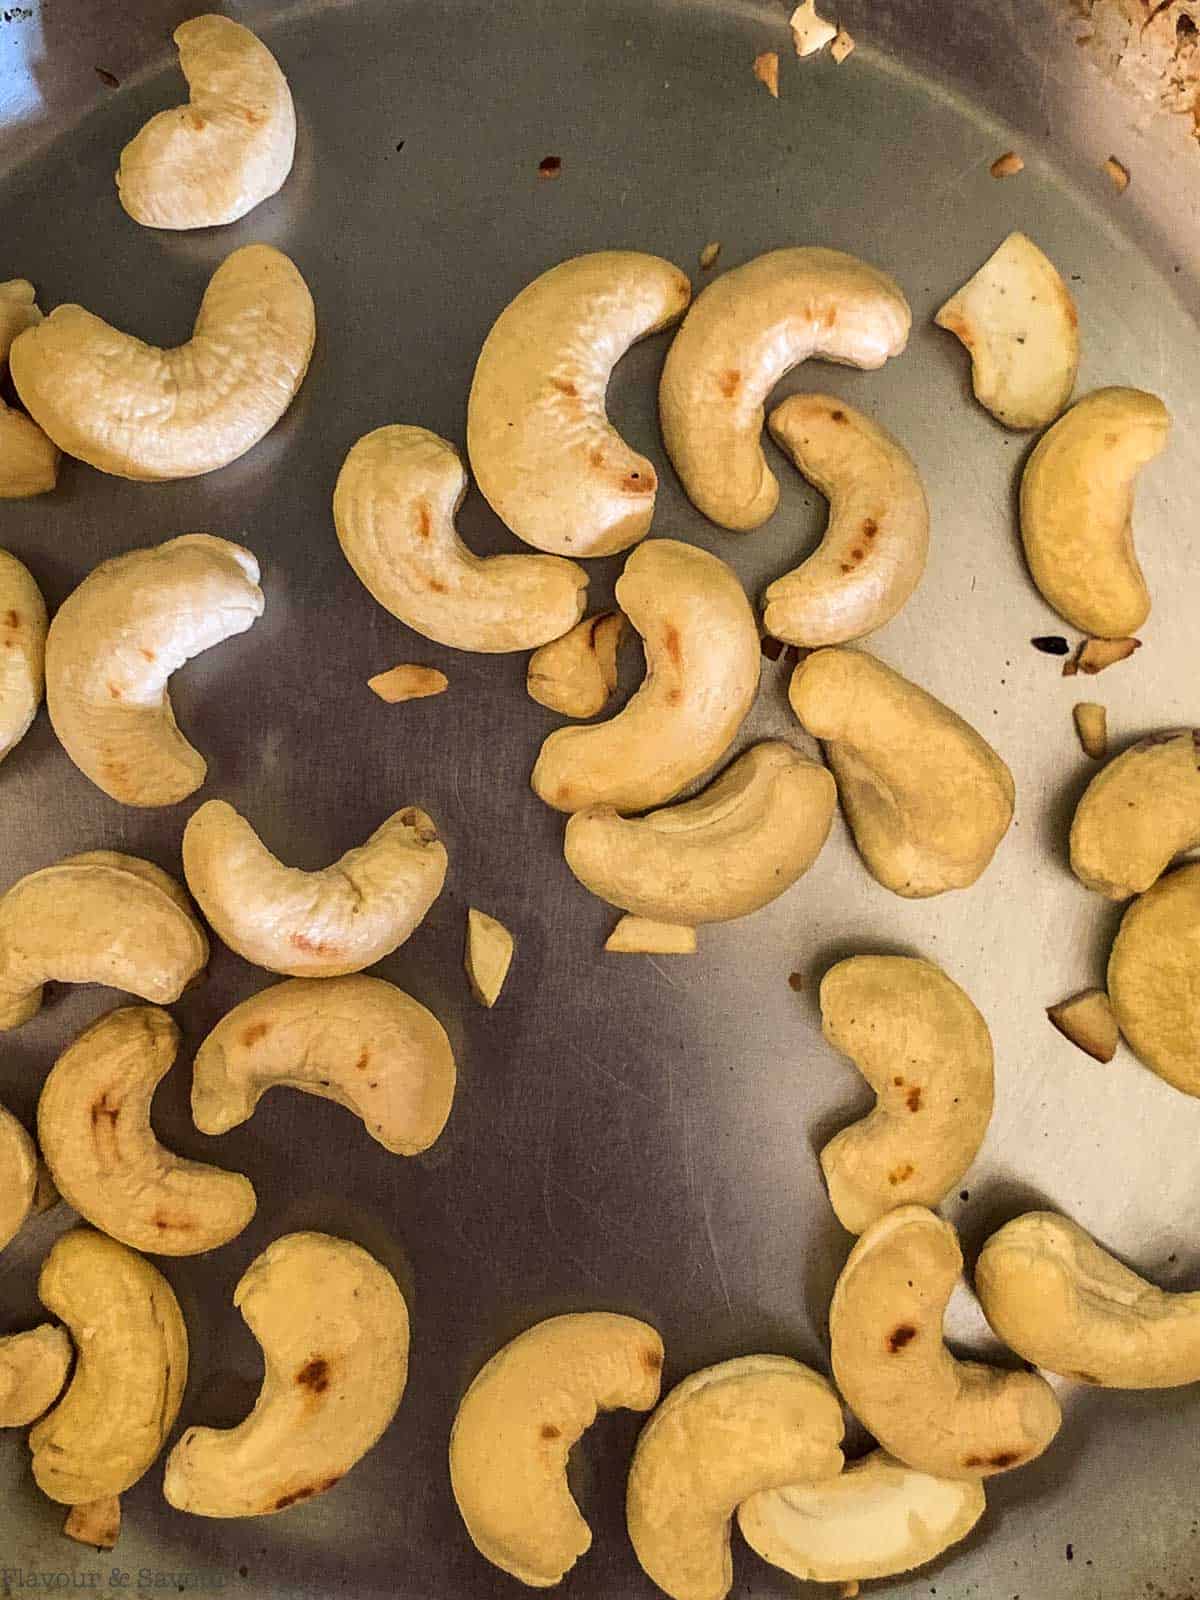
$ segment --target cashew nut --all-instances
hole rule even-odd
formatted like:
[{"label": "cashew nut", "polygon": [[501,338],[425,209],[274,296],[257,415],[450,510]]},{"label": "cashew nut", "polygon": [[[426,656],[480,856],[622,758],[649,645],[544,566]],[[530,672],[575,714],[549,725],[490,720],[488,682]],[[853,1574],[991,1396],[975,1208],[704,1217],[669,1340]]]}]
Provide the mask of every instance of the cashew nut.
[{"label": "cashew nut", "polygon": [[834,1376],[847,1403],[886,1451],[917,1470],[952,1479],[985,1477],[1030,1461],[1045,1450],[1060,1428],[1061,1413],[1052,1388],[1038,1375],[956,1360],[943,1342],[942,1324],[946,1306],[961,1272],[962,1258],[955,1230],[922,1206],[905,1206],[881,1216],[859,1238],[839,1278],[829,1314]]},{"label": "cashew nut", "polygon": [[796,883],[815,861],[829,833],[836,802],[836,785],[828,770],[780,741],[754,745],[694,800],[638,818],[624,818],[609,805],[574,813],[567,825],[564,849],[568,867],[587,889],[617,907],[657,922],[691,925],[736,919],[762,908]]},{"label": "cashew nut", "polygon": [[771,584],[765,595],[764,625],[769,636],[809,648],[843,643],[876,630],[897,614],[914,591],[924,571],[929,543],[929,511],[917,469],[905,450],[882,427],[834,396],[810,394],[792,396],[773,411],[767,422],[771,436],[830,503],[828,526],[819,548],[799,566]]},{"label": "cashew nut", "polygon": [[616,586],[616,602],[643,639],[647,665],[644,683],[623,710],[605,723],[557,729],[544,742],[530,781],[539,798],[562,812],[575,812],[592,805],[610,805],[623,812],[641,811],[668,801],[723,756],[753,702],[762,668],[757,627],[741,584],[728,566],[710,553],[674,540],[656,539],[632,553]]},{"label": "cashew nut", "polygon": [[45,1323],[23,1332],[0,1338],[0,1427],[22,1427],[32,1422],[49,1409],[61,1392],[72,1362],[73,1348],[70,1338],[64,1329],[56,1324]]},{"label": "cashew nut", "polygon": [[1111,952],[1107,973],[1108,994],[1121,1032],[1140,1061],[1181,1092],[1200,1097],[1200,863],[1180,868],[1159,880],[1126,910]]},{"label": "cashew nut", "polygon": [[558,1583],[591,1546],[591,1531],[578,1510],[567,1482],[567,1456],[599,1412],[623,1408],[646,1412],[658,1401],[663,1354],[662,1339],[652,1327],[631,1317],[598,1312],[558,1315],[525,1330],[491,1357],[474,1379],[460,1402],[450,1436],[449,1461],[453,1494],[471,1540],[489,1562],[531,1586],[548,1587]]},{"label": "cashew nut", "polygon": [[489,1009],[495,1005],[504,986],[514,953],[514,939],[509,930],[498,920],[471,906],[468,911],[464,965],[473,994],[480,1003]]},{"label": "cashew nut", "polygon": [[124,1245],[89,1228],[75,1228],[58,1239],[49,1252],[39,1277],[39,1294],[44,1304],[68,1326],[78,1354],[71,1381],[60,1402],[32,1428],[29,1437],[34,1478],[47,1497],[65,1504],[81,1504],[124,1492],[142,1476],[157,1456],[178,1415],[188,1370],[188,1333],[176,1298],[165,1278],[150,1262]]},{"label": "cashew nut", "polygon": [[664,442],[689,498],[712,522],[741,532],[759,527],[775,510],[780,489],[761,448],[765,401],[780,379],[801,362],[813,357],[873,370],[904,350],[912,317],[900,288],[888,275],[853,257],[830,249],[805,247],[773,251],[723,275],[699,294],[668,353],[660,384],[659,405]]},{"label": "cashew nut", "polygon": [[1070,833],[1070,857],[1073,871],[1086,886],[1114,900],[1123,900],[1149,889],[1176,857],[1200,844],[1200,729],[1184,729],[1149,735],[1112,760],[1093,778],[1077,806]]},{"label": "cashew nut", "polygon": [[577,719],[591,718],[602,711],[616,688],[618,679],[618,649],[627,626],[625,616],[618,611],[601,613],[585,618],[567,633],[536,650],[530,658],[527,671],[527,691],[532,699],[552,710]]},{"label": "cashew nut", "polygon": [[736,1507],[753,1494],[797,1482],[831,1478],[842,1470],[843,1413],[831,1386],[814,1371],[785,1356],[759,1355],[730,1360],[692,1374],[670,1392],[642,1430],[637,1443],[627,1484],[626,1509],[629,1536],[644,1572],[674,1600],[725,1600],[733,1581],[729,1526]]},{"label": "cashew nut", "polygon": [[925,897],[972,885],[988,866],[1012,819],[1015,791],[1010,770],[976,730],[937,699],[863,651],[830,648],[810,655],[794,669],[788,697],[799,722],[815,737],[822,740],[856,844],[869,870],[882,885],[907,898]]},{"label": "cashew nut", "polygon": [[221,1134],[249,1119],[263,1093],[277,1084],[332,1100],[358,1115],[373,1138],[394,1154],[414,1155],[434,1144],[449,1117],[457,1071],[451,1045],[438,1019],[416,1000],[382,979],[357,975],[319,980],[294,979],[274,985],[236,1006],[208,1033],[195,1058],[191,1105],[196,1127],[208,1134]]},{"label": "cashew nut", "polygon": [[1025,466],[1020,489],[1020,523],[1025,552],[1034,582],[1046,601],[1070,624],[1100,639],[1120,639],[1136,633],[1150,614],[1151,600],[1134,548],[1132,521],[1135,481],[1138,470],[1156,457],[1166,444],[1171,417],[1161,399],[1138,389],[1113,387],[1098,390],[1078,402],[1043,435]]},{"label": "cashew nut", "polygon": [[627,445],[608,420],[605,399],[612,369],[632,344],[677,322],[689,303],[692,288],[684,272],[660,257],[631,251],[602,251],[566,260],[531,282],[497,318],[479,354],[468,401],[467,444],[471,465],[481,492],[508,527],[528,544],[561,555],[596,557],[621,551],[646,536],[653,516],[658,477],[652,463]]},{"label": "cashew nut", "polygon": [[46,643],[47,706],[57,736],[76,766],[112,799],[134,806],[170,805],[183,799],[203,784],[208,765],[177,728],[168,686],[170,675],[196,655],[250,628],[264,610],[257,560],[241,546],[204,534],[191,534],[100,563],[67,598],[54,617]]},{"label": "cashew nut", "polygon": [[[0,500],[33,496],[52,490],[57,482],[59,451],[35,423],[0,400]],[[0,283],[0,378],[7,366],[10,347],[17,336],[43,319],[35,302],[33,285],[26,280],[16,279]]]},{"label": "cashew nut", "polygon": [[63,1525],[63,1534],[72,1540],[101,1549],[113,1549],[119,1538],[121,1519],[120,1497],[112,1495],[71,1507]]},{"label": "cashew nut", "polygon": [[697,953],[697,940],[695,927],[668,924],[627,914],[621,918],[605,942],[604,948],[607,953],[636,953],[684,955]]},{"label": "cashew nut", "polygon": [[848,1232],[859,1234],[890,1210],[912,1203],[935,1206],[959,1183],[983,1141],[993,1108],[993,1049],[986,1022],[964,991],[932,963],[907,957],[861,956],[839,962],[826,973],[819,991],[825,1039],[850,1058],[877,1094],[877,1104],[867,1116],[839,1132],[822,1150],[820,1158],[833,1209]]},{"label": "cashew nut", "polygon": [[393,814],[363,843],[323,870],[309,872],[283,865],[261,842],[251,825],[227,802],[210,800],[193,813],[185,829],[182,849],[185,878],[201,910],[223,941],[245,959],[274,972],[303,977],[330,977],[359,971],[385,957],[407,940],[441,892],[448,857],[428,814],[412,806]]},{"label": "cashew nut", "polygon": [[287,81],[269,49],[248,29],[226,17],[210,14],[193,18],[177,28],[173,36],[179,51],[179,66],[189,86],[189,103],[157,113],[122,151],[116,181],[122,207],[137,222],[150,227],[178,230],[217,226],[236,221],[281,188],[292,168],[296,129],[294,107]]},{"label": "cashew nut", "polygon": [[78,305],[59,305],[44,322],[20,335],[10,351],[11,373],[24,406],[60,449],[102,471],[138,481],[193,477],[223,467],[253,448],[283,416],[304,379],[316,334],[312,298],[297,268],[283,253],[261,243],[234,250],[214,273],[205,292],[189,342],[163,350],[117,330]]},{"label": "cashew nut", "polygon": [[356,575],[380,605],[423,636],[455,648],[491,653],[531,649],[568,631],[582,615],[588,579],[582,567],[557,557],[505,554],[484,558],[473,555],[458,535],[454,520],[468,490],[462,459],[452,444],[423,428],[395,425],[377,429],[358,440],[345,459],[334,490],[333,515],[341,548]]},{"label": "cashew nut", "polygon": [[35,1192],[39,1172],[37,1151],[26,1129],[7,1108],[0,1106],[0,1250],[4,1249],[16,1235],[33,1209]]},{"label": "cashew nut", "polygon": [[0,761],[11,751],[31,726],[43,695],[47,616],[45,604],[37,584],[23,564],[6,551],[0,550]]},{"label": "cashew nut", "polygon": [[1103,990],[1094,988],[1080,992],[1064,1001],[1047,1008],[1047,1015],[1052,1024],[1064,1037],[1095,1060],[1105,1063],[1112,1061],[1120,1042],[1120,1033],[1107,993]]}]

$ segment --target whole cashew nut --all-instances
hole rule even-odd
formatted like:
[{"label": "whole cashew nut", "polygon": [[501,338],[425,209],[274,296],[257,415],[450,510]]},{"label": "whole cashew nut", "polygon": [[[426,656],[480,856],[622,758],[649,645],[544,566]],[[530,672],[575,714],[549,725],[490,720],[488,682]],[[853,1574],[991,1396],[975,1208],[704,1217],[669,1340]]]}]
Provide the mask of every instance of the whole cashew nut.
[{"label": "whole cashew nut", "polygon": [[[35,423],[0,399],[0,499],[23,498],[47,492],[56,486],[60,452]],[[36,302],[33,285],[23,278],[0,283],[0,378],[7,366],[10,347],[17,336],[43,319]]]},{"label": "whole cashew nut", "polygon": [[71,1339],[63,1328],[56,1324],[44,1323],[26,1331],[0,1338],[0,1428],[27,1426],[47,1411],[61,1393],[74,1355]]},{"label": "whole cashew nut", "polygon": [[1114,900],[1123,900],[1151,888],[1175,857],[1200,845],[1200,729],[1183,729],[1149,735],[1109,762],[1092,780],[1076,808],[1070,832],[1071,868],[1086,886]]},{"label": "whole cashew nut", "polygon": [[37,1150],[25,1128],[6,1107],[0,1106],[0,1250],[4,1249],[16,1235],[33,1209],[39,1171]]},{"label": "whole cashew nut", "polygon": [[10,752],[30,728],[43,697],[47,612],[41,592],[28,570],[9,553],[0,549],[0,761]]},{"label": "whole cashew nut", "polygon": [[1121,1032],[1139,1060],[1180,1092],[1200,1097],[1200,864],[1186,865],[1164,876],[1127,908],[1108,960],[1107,981],[1109,997]]}]

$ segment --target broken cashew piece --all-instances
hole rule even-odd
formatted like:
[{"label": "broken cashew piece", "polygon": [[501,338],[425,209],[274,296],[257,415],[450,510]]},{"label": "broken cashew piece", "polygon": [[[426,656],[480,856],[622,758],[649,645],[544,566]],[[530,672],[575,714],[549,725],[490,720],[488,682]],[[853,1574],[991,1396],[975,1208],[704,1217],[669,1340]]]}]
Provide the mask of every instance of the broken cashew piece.
[{"label": "broken cashew piece", "polygon": [[828,526],[818,549],[798,567],[772,583],[765,594],[764,625],[768,635],[809,649],[845,643],[878,629],[897,614],[917,587],[925,568],[929,542],[929,509],[913,459],[885,430],[835,396],[809,394],[791,396],[769,415],[768,432],[801,472],[830,502]]},{"label": "broken cashew piece", "polygon": [[65,1520],[63,1530],[65,1536],[77,1542],[101,1549],[113,1549],[119,1540],[121,1517],[119,1496],[113,1495],[72,1507]]},{"label": "broken cashew piece", "polygon": [[296,126],[294,107],[287,81],[271,52],[253,32],[226,17],[208,13],[179,25],[173,36],[179,51],[179,66],[189,86],[189,103],[157,113],[122,151],[116,181],[121,204],[133,220],[147,227],[179,230],[219,226],[237,221],[281,188],[293,165]]},{"label": "broken cashew piece", "polygon": [[566,260],[531,282],[497,318],[479,354],[468,401],[467,439],[469,459],[481,492],[505,524],[528,545],[560,555],[596,558],[628,548],[646,535],[652,522],[657,486],[654,464],[628,446],[607,418],[606,393],[613,367],[634,343],[676,323],[689,303],[692,286],[681,269],[658,257],[633,251],[602,251]]},{"label": "broken cashew piece", "polygon": [[[47,492],[56,486],[60,452],[35,423],[0,399],[0,500],[31,497]],[[36,302],[33,285],[26,280],[16,279],[0,283],[0,378],[7,366],[10,347],[17,336],[43,319]]]},{"label": "broken cashew piece", "polygon": [[471,906],[468,911],[464,965],[474,997],[488,1009],[494,1006],[505,983],[514,953],[514,937],[498,920]]},{"label": "broken cashew piece", "polygon": [[1073,719],[1081,748],[1090,759],[1102,761],[1106,758],[1108,749],[1107,710],[1103,704],[1092,702],[1079,702],[1073,708]]},{"label": "broken cashew piece", "polygon": [[579,1512],[567,1482],[567,1456],[600,1412],[623,1408],[647,1412],[658,1400],[663,1359],[662,1341],[655,1329],[631,1317],[601,1312],[556,1315],[513,1338],[482,1367],[460,1402],[450,1436],[449,1456],[452,1491],[470,1538],[486,1560],[532,1587],[555,1586],[591,1546],[591,1531]]},{"label": "broken cashew piece", "polygon": [[[31,726],[43,696],[47,614],[45,603],[37,584],[23,564],[6,551],[0,550],[0,760],[10,753]],[[0,415],[0,432],[4,422]]]},{"label": "broken cashew piece", "polygon": [[57,737],[76,766],[109,797],[131,806],[170,806],[203,785],[208,764],[179,731],[170,699],[169,677],[193,657],[249,629],[264,611],[258,564],[250,550],[207,534],[190,534],[100,563],[65,600],[52,622],[46,644],[47,706]]},{"label": "broken cashew piece", "polygon": [[0,1428],[27,1426],[47,1411],[62,1391],[73,1358],[73,1346],[66,1330],[55,1324],[45,1323],[29,1330],[0,1338]]},{"label": "broken cashew piece", "polygon": [[792,13],[790,23],[796,54],[803,58],[817,53],[833,42],[838,34],[838,28],[817,14],[815,0],[804,0]]},{"label": "broken cashew piece", "polygon": [[184,831],[182,851],[185,876],[198,905],[223,942],[247,960],[274,972],[301,977],[330,977],[356,972],[384,958],[408,939],[440,893],[447,868],[447,853],[428,814],[412,806],[393,814],[361,845],[347,852],[332,866],[312,873],[283,865],[263,844],[250,824],[226,801],[208,801],[192,815]]},{"label": "broken cashew piece", "polygon": [[246,1269],[232,1299],[262,1349],[265,1372],[260,1394],[251,1413],[234,1428],[190,1427],[167,1458],[163,1490],[169,1505],[195,1515],[224,1518],[269,1515],[328,1491],[373,1447],[393,1419],[404,1393],[408,1370],[409,1320],[406,1302],[392,1275],[358,1244],[316,1232],[298,1232],[277,1239]]},{"label": "broken cashew piece", "polygon": [[1127,908],[1110,955],[1107,973],[1108,994],[1121,1033],[1140,1062],[1181,1092],[1200,1097],[1200,864],[1186,865],[1163,877]]},{"label": "broken cashew piece", "polygon": [[1113,1059],[1120,1041],[1120,1033],[1107,993],[1101,989],[1089,989],[1046,1009],[1048,1018],[1056,1029],[1073,1044],[1097,1061],[1108,1063]]},{"label": "broken cashew piece", "polygon": [[1200,729],[1182,729],[1149,735],[1113,759],[1091,780],[1075,811],[1070,834],[1071,869],[1086,886],[1114,900],[1125,900],[1150,888],[1176,857],[1200,844]]},{"label": "broken cashew piece", "polygon": [[822,248],[796,248],[773,251],[723,275],[699,294],[668,352],[658,393],[663,440],[690,499],[703,514],[723,527],[744,532],[759,527],[775,510],[780,490],[761,447],[765,402],[779,380],[802,361],[815,357],[873,370],[904,350],[912,318],[902,291],[888,275],[849,255]]},{"label": "broken cashew piece", "polygon": [[844,1399],[884,1449],[912,1468],[950,1479],[981,1478],[1028,1462],[1043,1452],[1058,1432],[1062,1416],[1052,1388],[1038,1375],[956,1360],[944,1343],[941,1323],[963,1265],[955,1229],[921,1206],[905,1206],[879,1218],[859,1238],[839,1278],[829,1314],[833,1372]]},{"label": "broken cashew piece", "polygon": [[61,450],[108,474],[141,481],[192,477],[224,467],[255,446],[283,416],[304,379],[316,335],[312,295],[289,257],[267,245],[254,243],[232,252],[215,271],[205,292],[189,342],[163,350],[117,330],[78,305],[59,305],[44,322],[20,335],[10,351],[11,372],[23,405]]},{"label": "broken cashew piece", "polygon": [[638,953],[679,955],[696,954],[697,938],[695,927],[675,925],[627,914],[620,919],[603,946],[608,953]]},{"label": "broken cashew piece", "polygon": [[449,687],[449,681],[446,675],[439,670],[412,664],[401,664],[368,679],[368,686],[384,703],[393,704],[439,695]]},{"label": "broken cashew piece", "polygon": [[4,1249],[16,1235],[33,1209],[39,1169],[37,1151],[26,1129],[7,1108],[0,1106],[0,1250]]},{"label": "broken cashew piece", "polygon": [[752,1495],[791,1483],[834,1478],[842,1469],[842,1409],[831,1386],[814,1371],[787,1357],[760,1355],[733,1359],[690,1375],[670,1392],[642,1430],[636,1446],[627,1484],[626,1510],[629,1535],[643,1570],[672,1600],[724,1600],[734,1581],[729,1531],[735,1509]]},{"label": "broken cashew piece", "polygon": [[568,632],[535,651],[528,664],[526,684],[530,698],[549,709],[577,719],[591,718],[602,711],[616,689],[618,678],[618,649],[627,626],[625,616],[618,611],[586,617]]}]

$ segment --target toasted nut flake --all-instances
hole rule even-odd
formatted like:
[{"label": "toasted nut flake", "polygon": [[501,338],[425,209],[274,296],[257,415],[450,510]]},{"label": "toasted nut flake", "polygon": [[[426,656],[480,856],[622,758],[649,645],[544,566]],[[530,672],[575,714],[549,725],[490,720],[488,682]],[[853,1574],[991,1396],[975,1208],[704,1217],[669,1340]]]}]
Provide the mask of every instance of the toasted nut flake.
[{"label": "toasted nut flake", "polygon": [[994,179],[1002,179],[1016,175],[1024,170],[1025,164],[1022,157],[1014,151],[1008,151],[997,158],[990,166],[990,172]]},{"label": "toasted nut flake", "polygon": [[[830,47],[830,53],[836,64],[841,65],[855,48],[855,39],[843,28],[839,28],[837,33]],[[857,1594],[857,1584],[853,1591]]]},{"label": "toasted nut flake", "polygon": [[544,180],[556,179],[560,176],[563,164],[560,156],[548,155],[540,161],[537,171],[538,178]]},{"label": "toasted nut flake", "polygon": [[1107,753],[1107,715],[1105,706],[1092,702],[1080,702],[1073,709],[1074,722],[1081,746],[1087,756],[1094,760],[1103,760]]},{"label": "toasted nut flake", "polygon": [[699,255],[699,263],[701,270],[706,271],[712,270],[715,266],[721,251],[721,241],[712,241],[704,246]]},{"label": "toasted nut flake", "polygon": [[114,1495],[72,1506],[65,1521],[63,1531],[66,1537],[98,1549],[113,1549],[118,1541],[121,1517],[119,1497]]},{"label": "toasted nut flake", "polygon": [[494,1006],[505,983],[514,952],[514,937],[500,922],[471,906],[468,911],[467,939],[464,964],[474,995],[488,1009]]},{"label": "toasted nut flake", "polygon": [[755,77],[766,88],[773,98],[779,99],[779,58],[777,52],[767,51],[755,56],[753,67]]},{"label": "toasted nut flake", "polygon": [[797,56],[804,57],[818,52],[834,41],[838,35],[839,29],[817,14],[815,0],[804,0],[791,15],[790,23]]},{"label": "toasted nut flake", "polygon": [[1130,182],[1130,172],[1115,156],[1110,156],[1104,163],[1104,171],[1118,192],[1123,193],[1127,188]]},{"label": "toasted nut flake", "polygon": [[1119,1030],[1106,992],[1101,989],[1091,989],[1082,992],[1063,1002],[1047,1008],[1047,1016],[1060,1033],[1095,1060],[1105,1063],[1112,1061],[1119,1042]]},{"label": "toasted nut flake", "polygon": [[[1095,675],[1110,666],[1128,658],[1141,646],[1141,640],[1135,638],[1103,639],[1089,638],[1081,647],[1076,660],[1077,670],[1089,675]],[[1064,676],[1073,675],[1064,668]]]},{"label": "toasted nut flake", "polygon": [[629,914],[620,920],[606,941],[604,948],[609,953],[694,954],[698,948],[695,928],[661,922]]},{"label": "toasted nut flake", "polygon": [[368,679],[368,687],[382,700],[390,704],[437,695],[448,689],[448,678],[440,670],[404,663]]}]

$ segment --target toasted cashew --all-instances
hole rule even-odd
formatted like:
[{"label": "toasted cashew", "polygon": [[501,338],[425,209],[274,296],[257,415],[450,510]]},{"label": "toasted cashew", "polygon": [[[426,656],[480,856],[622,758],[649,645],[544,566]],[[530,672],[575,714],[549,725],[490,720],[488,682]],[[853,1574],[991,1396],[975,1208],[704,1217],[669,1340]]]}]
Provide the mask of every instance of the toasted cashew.
[{"label": "toasted cashew", "polygon": [[618,649],[627,626],[626,618],[619,610],[586,617],[567,633],[536,650],[530,658],[527,671],[527,691],[532,699],[552,710],[577,719],[591,718],[603,710],[616,688],[618,679]]},{"label": "toasted cashew", "polygon": [[[0,399],[0,500],[35,496],[53,489],[57,479],[59,451],[36,424]],[[0,378],[7,367],[10,347],[17,336],[43,319],[36,304],[33,285],[26,280],[16,279],[0,283]]]},{"label": "toasted cashew", "polygon": [[609,953],[663,954],[680,955],[695,954],[698,947],[695,927],[670,924],[627,914],[620,919],[605,942],[604,949]]},{"label": "toasted cashew", "polygon": [[112,1495],[71,1507],[64,1522],[63,1531],[66,1537],[99,1549],[113,1549],[118,1541],[121,1521],[120,1496]]},{"label": "toasted cashew", "polygon": [[37,1150],[25,1128],[6,1107],[0,1106],[0,1250],[6,1247],[16,1235],[33,1209],[39,1171]]},{"label": "toasted cashew", "polygon": [[1179,868],[1159,880],[1127,908],[1111,952],[1107,972],[1108,994],[1121,1032],[1140,1061],[1181,1092],[1200,1097],[1200,863]]},{"label": "toasted cashew", "polygon": [[860,368],[877,368],[905,348],[912,315],[900,289],[888,275],[849,255],[822,248],[798,248],[773,251],[723,275],[699,295],[668,352],[659,390],[660,417],[665,445],[690,499],[712,522],[743,532],[760,526],[775,510],[780,493],[761,446],[765,402],[779,380],[800,362],[816,356]]},{"label": "toasted cashew", "polygon": [[474,556],[458,535],[454,520],[467,492],[467,476],[455,446],[423,428],[395,425],[375,430],[357,441],[343,463],[334,492],[333,515],[342,550],[358,577],[380,605],[423,636],[459,649],[493,653],[531,649],[568,631],[582,615],[588,580],[583,568],[558,557],[504,554],[486,558]]},{"label": "toasted cashew", "polygon": [[224,942],[244,958],[273,972],[302,977],[329,977],[361,971],[401,946],[418,926],[442,889],[448,857],[429,815],[413,806],[393,814],[360,846],[348,851],[332,866],[312,873],[283,865],[263,844],[250,824],[226,801],[209,801],[194,812],[185,829],[182,849],[185,878],[203,913]]},{"label": "toasted cashew", "polygon": [[628,446],[608,420],[605,399],[612,369],[632,344],[677,322],[689,303],[692,288],[684,272],[660,257],[629,251],[601,251],[564,261],[529,284],[497,318],[480,352],[468,400],[467,449],[480,491],[509,528],[528,544],[561,555],[596,557],[623,550],[646,536],[653,514],[658,478],[653,464]]},{"label": "toasted cashew", "polygon": [[42,698],[44,688],[47,615],[45,604],[37,584],[23,564],[6,551],[0,550],[0,761],[11,751],[31,726]]},{"label": "toasted cashew", "polygon": [[61,1393],[74,1355],[71,1339],[63,1328],[55,1324],[45,1323],[26,1331],[0,1338],[0,1427],[21,1427],[33,1422],[51,1406]]},{"label": "toasted cashew", "polygon": [[1078,993],[1061,1002],[1047,1008],[1047,1017],[1058,1031],[1078,1048],[1096,1060],[1105,1063],[1112,1061],[1120,1042],[1120,1033],[1107,993],[1102,989],[1093,988]]},{"label": "toasted cashew", "polygon": [[436,696],[446,691],[450,684],[447,676],[439,670],[413,664],[401,664],[368,678],[368,687],[386,704],[395,704]]},{"label": "toasted cashew", "polygon": [[223,467],[253,448],[283,416],[304,379],[316,334],[312,298],[297,268],[284,254],[262,243],[234,250],[214,273],[205,292],[189,342],[163,350],[115,329],[78,305],[60,305],[44,322],[19,336],[10,352],[11,373],[24,406],[60,449],[102,471],[133,480],[159,480],[195,476]]},{"label": "toasted cashew", "polygon": [[229,18],[208,13],[179,25],[173,36],[179,51],[179,66],[189,86],[189,103],[157,113],[122,150],[116,180],[122,207],[137,222],[150,227],[179,230],[216,226],[236,221],[281,188],[292,167],[296,129],[294,107],[287,81],[269,49],[249,30]]},{"label": "toasted cashew", "polygon": [[1184,729],[1149,735],[1112,760],[1093,778],[1077,806],[1070,832],[1071,868],[1086,886],[1118,901],[1149,889],[1175,857],[1200,844],[1200,729]]}]

